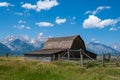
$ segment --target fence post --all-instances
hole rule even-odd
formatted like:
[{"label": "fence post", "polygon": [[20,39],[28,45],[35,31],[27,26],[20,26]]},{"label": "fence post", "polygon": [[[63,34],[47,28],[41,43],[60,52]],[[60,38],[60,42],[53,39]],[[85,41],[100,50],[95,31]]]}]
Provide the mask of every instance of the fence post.
[{"label": "fence post", "polygon": [[104,67],[104,54],[102,54],[102,67]]},{"label": "fence post", "polygon": [[108,55],[109,62],[111,62],[111,54],[109,52]]},{"label": "fence post", "polygon": [[66,53],[68,53],[67,55],[68,61],[70,56],[69,50],[68,48],[68,52]]},{"label": "fence post", "polygon": [[61,56],[60,58],[60,54],[58,54],[58,60],[60,60]]},{"label": "fence post", "polygon": [[117,56],[116,59],[116,65],[118,68],[119,64],[119,56]]},{"label": "fence post", "polygon": [[80,63],[83,68],[83,58],[82,49],[80,49],[80,60],[81,62]]},{"label": "fence post", "polygon": [[53,54],[53,62],[55,59],[55,54]]}]

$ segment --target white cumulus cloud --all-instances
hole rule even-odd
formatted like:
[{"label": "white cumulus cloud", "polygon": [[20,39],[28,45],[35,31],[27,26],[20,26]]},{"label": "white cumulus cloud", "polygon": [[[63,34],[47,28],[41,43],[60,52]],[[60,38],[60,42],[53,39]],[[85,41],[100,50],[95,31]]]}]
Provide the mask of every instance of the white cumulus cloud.
[{"label": "white cumulus cloud", "polygon": [[14,14],[21,16],[24,14],[20,12],[15,12]]},{"label": "white cumulus cloud", "polygon": [[112,8],[109,6],[100,6],[98,7],[96,8],[98,9],[91,11],[86,11],[85,14],[90,14],[94,15],[98,13],[103,10]]},{"label": "white cumulus cloud", "polygon": [[31,29],[28,25],[26,28],[27,29],[29,29],[27,30]]},{"label": "white cumulus cloud", "polygon": [[13,26],[14,28],[21,29],[28,29],[26,30],[32,29],[28,26],[26,26],[22,24],[23,25],[17,25]]},{"label": "white cumulus cloud", "polygon": [[17,25],[13,26],[14,28],[21,29],[29,29],[27,30],[32,29],[28,26],[26,26],[22,24],[23,25]]},{"label": "white cumulus cloud", "polygon": [[83,28],[103,28],[107,26],[112,26],[119,22],[120,20],[120,18],[116,19],[106,19],[102,20],[96,16],[94,15],[89,15],[89,18],[84,20],[83,24]]},{"label": "white cumulus cloud", "polygon": [[18,22],[19,24],[23,24],[27,22],[23,20],[19,20]]},{"label": "white cumulus cloud", "polygon": [[66,22],[67,20],[65,18],[61,18],[57,17],[56,18],[55,22],[58,24],[61,24]]},{"label": "white cumulus cloud", "polygon": [[27,29],[28,30],[32,28],[24,24],[27,22],[23,20],[19,20],[17,25],[12,26],[17,29]]},{"label": "white cumulus cloud", "polygon": [[51,27],[55,25],[49,22],[40,22],[35,24],[40,27]]},{"label": "white cumulus cloud", "polygon": [[18,15],[19,16],[30,16],[30,14],[27,10],[23,12],[15,12],[14,14]]},{"label": "white cumulus cloud", "polygon": [[0,2],[0,7],[4,7],[13,6],[13,5],[7,2]]},{"label": "white cumulus cloud", "polygon": [[23,8],[30,9],[35,9],[36,7],[36,5],[33,5],[29,3],[26,3],[22,5]]},{"label": "white cumulus cloud", "polygon": [[34,4],[28,3],[26,3],[22,5],[23,8],[28,9],[32,9],[38,11],[44,10],[48,10],[55,6],[56,6],[60,3],[57,2],[57,0],[40,0],[38,1],[37,2],[37,3],[33,5]]},{"label": "white cumulus cloud", "polygon": [[70,24],[76,24],[76,17],[74,17],[76,16],[72,17],[72,19],[70,19]]},{"label": "white cumulus cloud", "polygon": [[110,31],[117,31],[119,29],[111,27],[109,30]]}]

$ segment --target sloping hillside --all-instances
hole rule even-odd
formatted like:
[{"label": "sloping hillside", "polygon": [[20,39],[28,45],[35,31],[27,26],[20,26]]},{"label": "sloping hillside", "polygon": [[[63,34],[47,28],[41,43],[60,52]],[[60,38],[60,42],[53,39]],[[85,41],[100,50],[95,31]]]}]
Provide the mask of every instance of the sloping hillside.
[{"label": "sloping hillside", "polygon": [[1,43],[0,44],[0,56],[3,56],[7,54],[5,53],[11,53],[12,52],[8,47]]}]

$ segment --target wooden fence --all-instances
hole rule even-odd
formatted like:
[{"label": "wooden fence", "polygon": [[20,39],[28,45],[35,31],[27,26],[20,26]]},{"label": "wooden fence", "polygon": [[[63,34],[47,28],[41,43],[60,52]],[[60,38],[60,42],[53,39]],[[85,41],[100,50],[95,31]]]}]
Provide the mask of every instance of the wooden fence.
[{"label": "wooden fence", "polygon": [[[96,60],[91,57],[85,53],[82,49],[78,50],[74,50],[68,49],[69,50],[65,51],[60,55],[59,54],[59,58],[58,56],[59,60],[61,60],[73,62],[76,64],[78,64],[82,66],[83,67],[85,63],[86,62],[84,57],[82,56],[86,56],[87,57],[87,61],[89,61],[102,65],[103,67],[109,64],[110,65],[112,65],[114,62],[114,65],[119,66],[120,66],[120,53],[111,53],[103,54],[99,56],[100,58]],[[79,53],[79,57],[77,58],[72,57],[72,59],[70,56],[72,52],[76,52]],[[114,56],[112,56],[112,54],[117,54]]]}]

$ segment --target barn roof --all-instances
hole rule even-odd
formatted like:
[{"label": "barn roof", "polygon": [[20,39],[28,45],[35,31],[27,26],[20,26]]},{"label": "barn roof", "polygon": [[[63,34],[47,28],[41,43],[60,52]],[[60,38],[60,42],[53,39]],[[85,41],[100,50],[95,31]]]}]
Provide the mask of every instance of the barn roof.
[{"label": "barn roof", "polygon": [[38,50],[26,53],[24,54],[51,54],[58,53],[66,50],[64,49],[41,49],[43,50]]},{"label": "barn roof", "polygon": [[43,49],[66,49],[71,48],[71,47],[73,43],[74,39],[78,38],[83,42],[82,38],[78,35],[74,36],[71,36],[63,37],[49,38],[45,44]]}]

